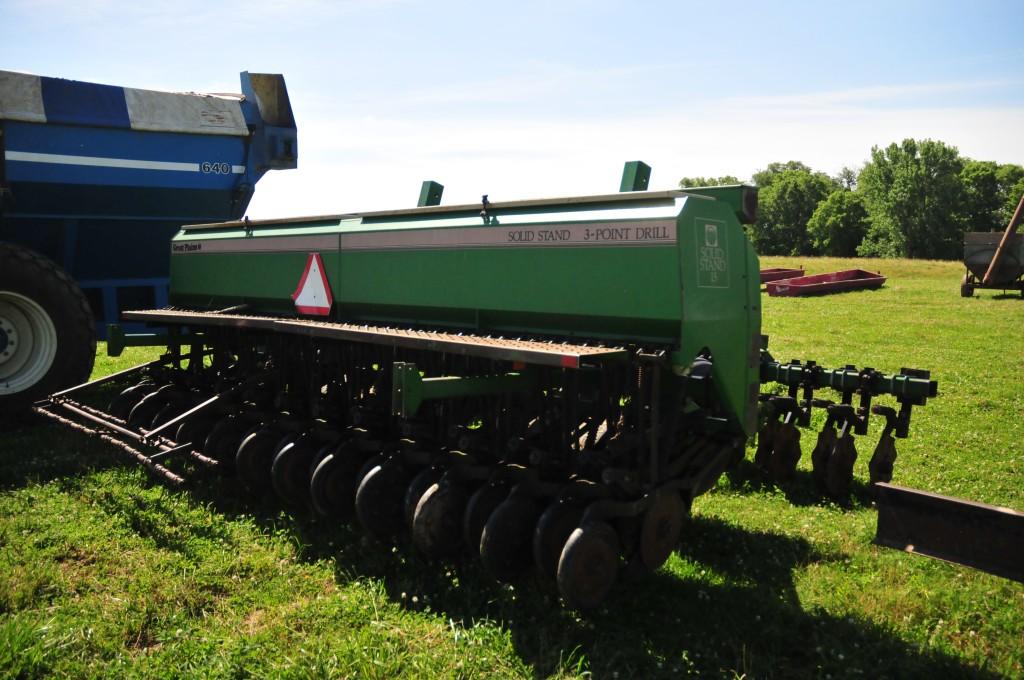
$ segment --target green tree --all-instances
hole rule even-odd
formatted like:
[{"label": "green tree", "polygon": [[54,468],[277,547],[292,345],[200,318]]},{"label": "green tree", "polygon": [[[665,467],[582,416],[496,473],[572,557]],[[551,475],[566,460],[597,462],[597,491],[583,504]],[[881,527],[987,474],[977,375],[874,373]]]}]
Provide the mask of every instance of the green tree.
[{"label": "green tree", "polygon": [[754,183],[761,189],[767,189],[780,176],[787,171],[800,171],[808,173],[812,173],[811,168],[799,161],[795,161],[791,160],[786,162],[775,162],[771,163],[765,168],[754,173],[752,178]]},{"label": "green tree", "polygon": [[858,246],[868,231],[870,223],[866,205],[862,196],[846,188],[841,188],[834,191],[818,205],[807,224],[807,229],[812,247],[821,254],[840,257],[856,256]]},{"label": "green tree", "polygon": [[688,188],[706,187],[741,184],[740,180],[731,175],[717,177],[684,177],[679,182],[679,187],[683,189]]},{"label": "green tree", "polygon": [[958,259],[962,250],[964,183],[961,174],[965,164],[957,149],[939,141],[906,139],[900,144],[894,143],[885,148],[873,147],[870,160],[858,176],[858,191],[864,196],[871,218],[871,228],[858,250],[859,255]]},{"label": "green tree", "polygon": [[964,187],[964,199],[962,209],[966,231],[990,231],[999,230],[1003,205],[1006,199],[1005,188],[1000,186],[998,175],[998,166],[995,162],[968,160],[960,174]]},{"label": "green tree", "polygon": [[1001,230],[1007,226],[1021,198],[1024,194],[1024,167],[1013,164],[1003,164],[998,167],[996,174],[1003,200],[999,213],[998,222]]},{"label": "green tree", "polygon": [[852,190],[856,189],[858,172],[847,166],[844,166],[836,176],[834,179],[838,186],[847,189]]},{"label": "green tree", "polygon": [[[758,222],[750,232],[751,238],[760,254],[808,255],[814,252],[807,230],[808,222],[819,204],[837,187],[834,181],[823,173],[813,172],[801,163],[789,162],[786,169],[765,175],[763,171],[756,174],[768,179],[768,185],[759,190]],[[784,164],[771,164],[777,167]]]}]

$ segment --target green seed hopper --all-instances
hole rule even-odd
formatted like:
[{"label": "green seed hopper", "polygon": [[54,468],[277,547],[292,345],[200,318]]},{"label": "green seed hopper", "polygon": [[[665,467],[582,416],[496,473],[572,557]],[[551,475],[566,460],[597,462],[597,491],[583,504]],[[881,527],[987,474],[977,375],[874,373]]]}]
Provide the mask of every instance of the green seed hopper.
[{"label": "green seed hopper", "polygon": [[[569,606],[588,610],[603,600],[621,570],[657,570],[677,544],[691,502],[744,457],[746,441],[759,434],[757,463],[781,480],[793,476],[800,453],[798,425],[809,425],[812,408],[827,408],[828,422],[813,456],[816,480],[832,496],[848,498],[856,453],[852,435],[865,433],[873,412],[887,423],[869,467],[873,481],[891,479],[895,437],[907,437],[912,409],[937,393],[927,371],[819,368],[814,362],[776,362],[761,331],[759,263],[742,227],[756,218],[756,188],[740,186],[645,192],[648,167],[629,163],[618,194],[440,206],[441,185],[425,183],[418,208],[281,220],[239,221],[185,227],[170,244],[170,307],[128,312],[124,318],[171,328],[167,354],[146,366],[53,396],[38,412],[114,443],[172,484],[182,482],[195,466],[234,472],[254,495],[275,494],[297,511],[311,511],[339,521],[354,515],[369,535],[386,542],[406,534],[427,557],[449,560],[475,554],[498,580],[513,580],[531,566],[555,583]],[[114,332],[110,348],[149,341]],[[116,387],[114,400],[102,408],[88,397]],[[835,402],[818,399],[820,389],[840,396]],[[892,406],[872,401],[887,394]],[[761,396],[764,382],[777,387]]]}]

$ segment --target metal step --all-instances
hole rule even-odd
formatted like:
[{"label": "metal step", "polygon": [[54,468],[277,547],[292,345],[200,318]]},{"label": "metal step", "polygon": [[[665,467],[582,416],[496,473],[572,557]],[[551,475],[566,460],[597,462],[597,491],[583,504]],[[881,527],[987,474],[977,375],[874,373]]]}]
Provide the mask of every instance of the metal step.
[{"label": "metal step", "polygon": [[466,355],[489,359],[521,362],[529,364],[579,369],[583,364],[627,360],[630,355],[629,350],[621,347],[543,341],[530,339],[496,337],[428,330],[317,321],[241,314],[170,309],[129,311],[122,314],[125,320],[164,324],[179,324],[233,327],[303,335],[311,337],[349,341]]}]

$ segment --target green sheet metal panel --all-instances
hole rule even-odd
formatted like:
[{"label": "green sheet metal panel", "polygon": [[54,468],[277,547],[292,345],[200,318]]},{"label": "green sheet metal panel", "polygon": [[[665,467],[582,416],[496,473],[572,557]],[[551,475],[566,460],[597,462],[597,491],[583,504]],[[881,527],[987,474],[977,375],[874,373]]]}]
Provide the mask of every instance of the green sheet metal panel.
[{"label": "green sheet metal panel", "polygon": [[248,303],[251,311],[295,315],[292,299],[311,252],[321,255],[334,301],[331,318],[344,321],[449,327],[473,332],[578,337],[660,344],[674,349],[672,359],[678,373],[686,369],[698,352],[710,350],[714,358],[714,378],[725,404],[746,433],[753,433],[757,391],[760,324],[758,263],[729,202],[677,192],[651,193],[622,198],[599,197],[493,205],[484,216],[473,206],[226,225],[184,230],[172,243],[171,304],[212,310]]}]

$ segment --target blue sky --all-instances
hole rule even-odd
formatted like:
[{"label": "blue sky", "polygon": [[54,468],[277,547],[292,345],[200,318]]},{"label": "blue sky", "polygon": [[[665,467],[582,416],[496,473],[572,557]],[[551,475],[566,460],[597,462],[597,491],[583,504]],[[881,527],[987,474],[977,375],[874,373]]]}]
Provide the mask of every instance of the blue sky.
[{"label": "blue sky", "polygon": [[415,204],[421,179],[434,179],[446,185],[444,203],[476,202],[484,192],[496,200],[615,191],[623,161],[641,159],[653,165],[652,188],[670,188],[683,175],[733,174],[745,179],[769,162],[796,159],[829,173],[863,164],[872,147],[909,137],[942,139],[974,158],[1024,164],[1024,2],[820,2],[730,3],[565,1],[507,3],[383,0],[117,1],[0,0],[0,68],[104,83],[180,91],[236,92],[239,70],[285,73],[299,129],[300,169],[270,174],[261,182],[249,212],[254,217],[393,208]]}]

